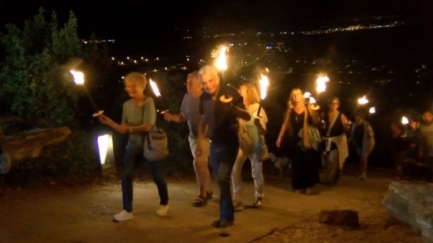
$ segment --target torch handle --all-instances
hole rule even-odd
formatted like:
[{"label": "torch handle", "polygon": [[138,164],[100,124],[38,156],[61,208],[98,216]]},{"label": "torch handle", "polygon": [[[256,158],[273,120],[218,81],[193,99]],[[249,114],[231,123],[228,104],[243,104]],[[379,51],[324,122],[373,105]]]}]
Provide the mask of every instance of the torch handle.
[{"label": "torch handle", "polygon": [[261,104],[260,102],[259,107],[257,112],[257,116],[260,117],[261,108],[262,108]]}]

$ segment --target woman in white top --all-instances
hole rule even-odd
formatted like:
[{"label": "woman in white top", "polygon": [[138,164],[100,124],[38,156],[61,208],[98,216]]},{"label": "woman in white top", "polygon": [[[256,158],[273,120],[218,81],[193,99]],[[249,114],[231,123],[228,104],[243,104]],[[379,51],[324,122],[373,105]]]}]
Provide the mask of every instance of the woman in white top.
[{"label": "woman in white top", "polygon": [[244,104],[251,117],[249,121],[238,119],[239,123],[239,139],[240,145],[236,159],[232,171],[233,199],[233,207],[238,211],[243,209],[242,196],[242,184],[241,173],[243,165],[247,158],[250,160],[255,189],[255,198],[254,207],[258,208],[261,206],[263,197],[263,187],[264,181],[262,171],[262,155],[267,151],[264,138],[266,131],[267,116],[263,108],[260,109],[260,114],[258,114],[260,98],[256,86],[250,82],[240,86],[239,92],[243,98]]}]

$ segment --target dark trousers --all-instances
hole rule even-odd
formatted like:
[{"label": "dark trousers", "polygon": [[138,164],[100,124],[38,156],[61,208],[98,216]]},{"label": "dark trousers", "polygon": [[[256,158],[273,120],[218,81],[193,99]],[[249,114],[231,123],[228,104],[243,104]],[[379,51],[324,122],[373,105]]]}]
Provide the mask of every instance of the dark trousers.
[{"label": "dark trousers", "polygon": [[[137,154],[132,150],[127,149],[123,162],[122,167],[121,181],[123,202],[123,209],[129,212],[133,211],[132,203],[133,201],[133,181],[134,161],[145,161],[142,153]],[[157,186],[158,191],[161,205],[167,205],[169,200],[168,195],[168,191],[166,182],[163,176],[161,165],[161,161],[146,161],[148,167],[152,175],[154,181]]]},{"label": "dark trousers", "polygon": [[230,144],[220,143],[211,142],[210,149],[210,154],[209,158],[215,180],[217,181],[220,191],[220,219],[223,220],[234,221],[234,210],[231,192],[231,185],[230,183],[232,170],[236,156],[238,145],[234,144]]}]

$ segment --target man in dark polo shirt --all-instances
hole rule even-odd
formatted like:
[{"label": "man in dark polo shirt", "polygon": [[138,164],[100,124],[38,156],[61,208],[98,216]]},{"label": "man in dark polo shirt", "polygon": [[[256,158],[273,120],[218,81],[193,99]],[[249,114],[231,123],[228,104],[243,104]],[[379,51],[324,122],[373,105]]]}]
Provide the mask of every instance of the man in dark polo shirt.
[{"label": "man in dark polo shirt", "polygon": [[[210,140],[210,153],[209,158],[212,170],[220,190],[220,218],[212,223],[212,226],[219,228],[224,228],[233,224],[234,220],[234,211],[230,188],[230,181],[232,169],[238,150],[238,118],[246,120],[250,120],[250,115],[244,108],[240,94],[234,89],[227,89],[227,95],[233,98],[231,102],[221,102],[220,97],[226,95],[221,85],[217,70],[214,66],[207,65],[201,68],[198,73],[201,82],[204,90],[200,98],[200,109],[201,119],[198,135],[199,140],[205,138],[205,133],[207,133]],[[197,145],[197,155],[201,155],[201,148]]]}]

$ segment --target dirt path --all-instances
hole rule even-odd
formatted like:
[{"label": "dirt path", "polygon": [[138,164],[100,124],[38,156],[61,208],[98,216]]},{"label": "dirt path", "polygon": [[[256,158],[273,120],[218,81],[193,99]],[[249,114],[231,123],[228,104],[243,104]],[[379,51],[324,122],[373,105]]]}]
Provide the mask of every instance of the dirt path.
[{"label": "dirt path", "polygon": [[[218,230],[211,228],[210,223],[218,217],[218,204],[217,199],[212,200],[205,208],[193,208],[191,204],[198,191],[193,179],[187,181],[169,180],[170,212],[166,218],[159,218],[154,213],[158,203],[158,196],[154,184],[147,181],[141,181],[135,184],[134,207],[135,220],[116,224],[110,221],[112,215],[120,210],[121,203],[119,183],[109,183],[82,188],[68,188],[54,184],[40,188],[12,189],[0,191],[0,243],[62,242],[73,243],[108,242],[254,242],[414,242],[420,242],[420,238],[412,234],[409,227],[390,220],[380,203],[390,181],[390,175],[381,171],[373,171],[367,181],[359,181],[349,169],[343,177],[339,186],[331,188],[318,186],[319,194],[313,196],[299,195],[289,191],[289,178],[279,182],[272,168],[267,168],[267,182],[263,209],[249,209],[236,213],[235,225],[230,228],[230,237],[220,238]],[[358,210],[362,227],[355,231],[317,224],[317,214],[323,209],[351,209]],[[244,203],[253,203],[253,189],[251,177],[247,173],[244,177],[245,184]]]}]

